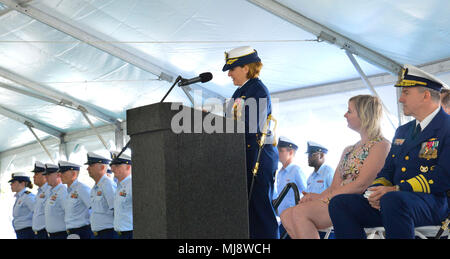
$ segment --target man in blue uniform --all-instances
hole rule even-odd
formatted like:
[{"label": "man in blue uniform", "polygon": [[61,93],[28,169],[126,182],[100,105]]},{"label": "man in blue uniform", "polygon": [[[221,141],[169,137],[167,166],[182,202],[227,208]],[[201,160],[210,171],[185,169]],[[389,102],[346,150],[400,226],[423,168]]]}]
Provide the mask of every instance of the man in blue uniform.
[{"label": "man in blue uniform", "polygon": [[[273,198],[276,199],[280,194],[284,187],[289,183],[295,183],[300,193],[306,190],[306,178],[304,174],[299,166],[293,163],[296,151],[298,150],[298,146],[294,142],[289,139],[285,137],[280,137],[278,143],[279,160],[282,164],[282,168],[278,172],[276,176],[275,185],[275,189]],[[285,209],[296,205],[294,197],[294,193],[291,189],[283,200],[276,211],[279,216]]]},{"label": "man in blue uniform", "polygon": [[307,181],[307,193],[316,193],[320,194],[331,185],[334,175],[334,170],[329,165],[325,164],[325,155],[328,151],[328,149],[321,145],[312,141],[308,141],[307,144],[308,164],[309,166],[314,168],[313,173],[309,177]]},{"label": "man in blue uniform", "polygon": [[94,239],[113,239],[117,238],[117,234],[114,230],[114,197],[116,189],[116,185],[106,174],[108,166],[111,160],[92,152],[88,152],[86,165],[88,165],[87,169],[90,176],[95,182],[95,184],[91,190],[90,196],[91,202],[91,217],[90,215],[91,228],[94,235]]},{"label": "man in blue uniform", "polygon": [[[295,183],[300,193],[306,190],[306,178],[304,174],[299,166],[293,163],[293,160],[298,149],[298,146],[291,140],[285,137],[280,137],[278,143],[279,160],[282,164],[282,168],[277,172],[275,180],[275,189],[273,198],[276,199],[280,195],[282,191],[288,183]],[[292,207],[296,205],[294,191],[290,190],[286,195],[278,207],[276,211],[278,216],[287,208]],[[280,236],[283,236],[286,231],[281,223],[279,227]]]},{"label": "man in blue uniform", "polygon": [[414,227],[429,225],[439,225],[448,212],[448,207],[446,191],[450,189],[450,116],[444,112],[440,105],[440,90],[445,84],[433,76],[411,65],[406,65],[396,86],[402,88],[402,92],[399,102],[403,104],[404,115],[412,116],[416,119],[399,127],[395,134],[392,145],[384,166],[365,195],[348,194],[335,196],[330,202],[329,209],[335,232],[336,238],[365,238],[364,227],[374,227],[381,226],[385,228],[387,238],[414,238]]},{"label": "man in blue uniform", "polygon": [[67,197],[67,189],[66,185],[62,184],[61,178],[61,174],[57,165],[47,163],[45,164],[46,168],[45,175],[50,188],[47,193],[48,197],[46,201],[44,209],[45,211],[45,227],[50,239],[67,239],[66,225],[64,219],[65,216],[64,203]]},{"label": "man in blue uniform", "polygon": [[90,223],[90,188],[85,184],[79,181],[78,180],[79,173],[81,166],[67,161],[59,161],[58,165],[60,169],[62,182],[67,185],[68,196],[64,203],[65,205],[65,220],[67,232],[72,237],[78,237],[81,239],[88,239],[92,238],[93,232],[92,234]]},{"label": "man in blue uniform", "polygon": [[44,175],[45,171],[45,164],[39,161],[36,161],[34,167],[32,171],[34,174],[33,178],[34,184],[38,186],[38,191],[36,195],[36,202],[34,208],[32,223],[32,228],[35,235],[35,239],[48,239],[48,234],[45,228],[45,217],[44,213],[45,209],[45,203],[48,197],[47,192],[50,188]]},{"label": "man in blue uniform", "polygon": [[123,153],[118,156],[120,152],[112,152],[112,160],[110,164],[111,168],[114,173],[115,178],[118,180],[117,184],[117,188],[114,200],[114,228],[118,235],[119,239],[133,239],[133,223],[132,190],[132,175],[131,177],[132,164],[131,157]]},{"label": "man in blue uniform", "polygon": [[[259,148],[258,142],[261,138],[263,127],[268,117],[272,112],[269,91],[258,77],[260,71],[262,67],[261,61],[256,51],[250,47],[246,46],[244,47],[239,47],[225,53],[225,64],[222,71],[229,71],[228,74],[233,80],[234,85],[239,86],[232,96],[232,101],[227,109],[227,116],[231,116],[237,120],[241,120],[245,121],[246,156],[247,169],[247,180],[249,192],[253,176],[252,171],[257,161],[257,157]],[[271,202],[273,191],[275,173],[278,165],[278,154],[277,149],[273,146],[271,141],[265,141],[261,154],[259,167],[253,187],[249,204],[249,226],[250,238],[279,238],[278,226],[274,210]]]}]

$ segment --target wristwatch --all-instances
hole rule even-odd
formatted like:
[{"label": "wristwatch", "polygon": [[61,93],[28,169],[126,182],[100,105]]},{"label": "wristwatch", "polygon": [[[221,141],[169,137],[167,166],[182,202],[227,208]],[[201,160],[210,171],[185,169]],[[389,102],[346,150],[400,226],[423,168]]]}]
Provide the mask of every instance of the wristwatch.
[{"label": "wristwatch", "polygon": [[398,185],[393,186],[395,187],[395,191],[400,191],[400,186]]}]

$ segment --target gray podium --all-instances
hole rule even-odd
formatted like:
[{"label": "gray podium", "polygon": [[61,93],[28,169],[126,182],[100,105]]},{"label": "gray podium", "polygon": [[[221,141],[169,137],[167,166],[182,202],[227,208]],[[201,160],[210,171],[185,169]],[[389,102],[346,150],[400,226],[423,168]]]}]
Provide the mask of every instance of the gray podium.
[{"label": "gray podium", "polygon": [[227,119],[180,105],[174,111],[171,103],[159,103],[127,110],[127,132],[131,139],[130,146],[132,151],[133,171],[133,208],[134,238],[191,239],[240,239],[249,237],[245,150],[245,139],[243,133],[176,133],[172,131],[171,123],[174,116],[180,116],[181,109],[190,116],[180,121],[179,125],[190,122],[192,132],[200,126],[194,122],[195,118],[208,119],[214,118],[213,122],[221,121],[225,132],[226,123],[237,123]]}]

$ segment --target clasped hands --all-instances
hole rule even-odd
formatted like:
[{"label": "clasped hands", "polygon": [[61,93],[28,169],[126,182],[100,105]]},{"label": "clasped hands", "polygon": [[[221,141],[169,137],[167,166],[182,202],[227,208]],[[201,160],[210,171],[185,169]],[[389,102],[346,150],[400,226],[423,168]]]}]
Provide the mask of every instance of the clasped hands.
[{"label": "clasped hands", "polygon": [[380,210],[380,200],[383,195],[389,192],[394,191],[397,189],[393,186],[374,186],[376,187],[372,187],[368,188],[365,194],[365,196],[372,207],[378,210]]}]

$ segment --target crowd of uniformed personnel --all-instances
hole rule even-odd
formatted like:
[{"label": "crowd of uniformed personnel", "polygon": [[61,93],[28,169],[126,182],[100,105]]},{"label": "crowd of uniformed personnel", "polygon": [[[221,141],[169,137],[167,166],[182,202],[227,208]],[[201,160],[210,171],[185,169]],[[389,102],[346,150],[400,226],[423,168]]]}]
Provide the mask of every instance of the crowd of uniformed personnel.
[{"label": "crowd of uniformed personnel", "polygon": [[[16,193],[16,201],[13,208],[13,227],[18,239],[132,239],[133,233],[131,170],[132,163],[130,156],[116,152],[111,152],[111,160],[92,152],[88,152],[86,165],[90,177],[96,182],[92,189],[78,180],[81,165],[65,161],[59,161],[57,165],[36,161],[32,170],[34,183],[39,187],[36,195],[30,192],[29,188],[33,187],[31,180],[27,173],[21,172],[13,173],[10,182],[12,191]],[[108,174],[109,166],[114,174],[114,179]]]}]

